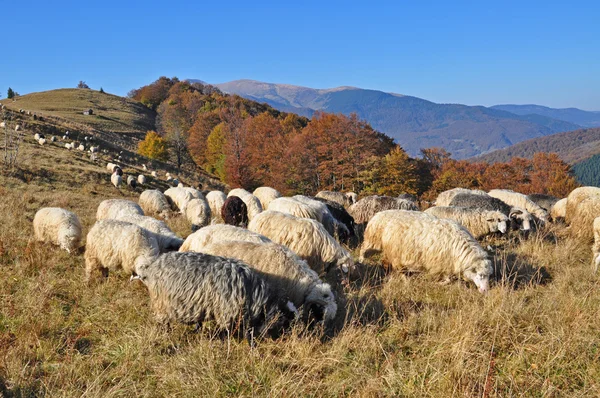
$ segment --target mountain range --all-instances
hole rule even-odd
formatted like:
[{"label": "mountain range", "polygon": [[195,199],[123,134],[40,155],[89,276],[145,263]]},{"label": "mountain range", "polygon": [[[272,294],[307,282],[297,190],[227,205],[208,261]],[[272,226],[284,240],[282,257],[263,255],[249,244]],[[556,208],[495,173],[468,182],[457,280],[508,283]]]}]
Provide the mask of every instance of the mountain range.
[{"label": "mountain range", "polygon": [[600,126],[600,113],[583,111],[573,108],[565,110],[539,107],[543,112],[527,112],[535,106],[501,105],[493,107],[471,106],[456,104],[440,104],[411,96],[346,86],[329,89],[316,89],[285,84],[277,84],[248,80],[238,80],[215,85],[225,92],[268,104],[280,110],[310,117],[317,111],[348,114],[355,113],[378,130],[390,136],[413,156],[418,154],[421,148],[440,146],[445,148],[457,159],[464,159],[488,153],[530,139],[579,129],[583,126]]}]

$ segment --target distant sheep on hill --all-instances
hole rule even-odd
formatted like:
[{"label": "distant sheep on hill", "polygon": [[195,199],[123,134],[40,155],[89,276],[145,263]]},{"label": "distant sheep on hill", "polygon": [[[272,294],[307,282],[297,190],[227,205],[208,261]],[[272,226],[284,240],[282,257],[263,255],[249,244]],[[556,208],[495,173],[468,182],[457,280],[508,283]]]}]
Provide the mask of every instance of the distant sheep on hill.
[{"label": "distant sheep on hill", "polygon": [[101,202],[98,207],[97,211],[96,220],[109,219],[115,219],[122,215],[127,214],[131,214],[144,215],[142,208],[136,203],[128,200],[118,199],[109,199]]},{"label": "distant sheep on hill", "polygon": [[480,209],[454,207],[444,207],[436,206],[425,210],[425,213],[432,215],[438,218],[447,219],[455,221],[461,225],[477,239],[483,238],[485,236],[499,232],[502,234],[506,233],[510,220],[505,214],[499,211],[480,210]]},{"label": "distant sheep on hill", "polygon": [[137,179],[133,176],[127,176],[127,185],[132,188],[135,189],[137,186]]},{"label": "distant sheep on hill", "polygon": [[123,180],[121,176],[115,172],[111,176],[111,182],[117,189],[123,182]]},{"label": "distant sheep on hill", "polygon": [[143,185],[145,185],[147,182],[147,177],[141,174],[139,176],[138,174],[137,180],[138,184]]},{"label": "distant sheep on hill", "polygon": [[414,211],[391,210],[377,213],[368,224],[365,233],[365,240],[361,249],[361,258],[380,252],[385,263],[391,264],[393,268],[412,271],[422,271],[447,278],[457,277],[474,282],[481,292],[486,292],[489,287],[489,278],[493,271],[491,262],[487,254],[470,234],[456,222],[444,219],[439,219],[429,214]]},{"label": "distant sheep on hill", "polygon": [[82,237],[82,226],[76,214],[67,210],[60,208],[42,208],[36,212],[33,222],[34,233],[36,240],[44,242],[49,242],[60,247],[70,253],[78,248]]}]

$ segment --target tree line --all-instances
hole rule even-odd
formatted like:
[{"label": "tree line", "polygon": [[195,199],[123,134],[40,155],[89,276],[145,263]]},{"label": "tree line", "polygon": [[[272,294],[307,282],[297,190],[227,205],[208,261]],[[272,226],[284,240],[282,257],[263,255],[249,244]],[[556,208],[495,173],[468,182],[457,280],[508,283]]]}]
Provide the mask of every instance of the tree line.
[{"label": "tree line", "polygon": [[421,149],[421,157],[412,158],[388,136],[375,130],[366,122],[356,116],[318,112],[310,119],[290,113],[281,112],[269,106],[234,95],[226,95],[213,86],[162,77],[153,83],[130,92],[129,96],[157,112],[157,131],[149,132],[139,148],[139,154],[164,161],[170,158],[180,167],[191,161],[232,186],[240,186],[251,190],[262,185],[271,186],[286,194],[313,194],[321,190],[353,191],[358,193],[395,195],[408,192],[431,200],[441,191],[456,187],[485,189],[506,188],[525,193],[545,193],[563,197],[577,185],[569,166],[555,154],[538,153],[531,159],[516,158],[504,163],[494,163],[458,161],[451,158],[451,154],[440,148]]}]

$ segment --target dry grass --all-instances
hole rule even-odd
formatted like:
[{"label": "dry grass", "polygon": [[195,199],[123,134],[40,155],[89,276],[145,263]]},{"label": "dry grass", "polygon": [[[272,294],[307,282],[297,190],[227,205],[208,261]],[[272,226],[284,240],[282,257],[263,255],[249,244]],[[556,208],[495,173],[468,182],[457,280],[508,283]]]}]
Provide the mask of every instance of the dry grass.
[{"label": "dry grass", "polygon": [[[480,295],[474,287],[459,282],[444,286],[423,276],[384,275],[378,267],[366,268],[366,277],[344,292],[343,328],[328,340],[315,333],[307,333],[297,328],[277,341],[263,340],[252,350],[245,341],[217,339],[207,331],[196,333],[180,325],[169,332],[156,327],[152,319],[145,290],[138,284],[130,284],[125,276],[112,274],[106,282],[89,287],[85,286],[83,254],[70,255],[56,248],[33,242],[31,222],[36,210],[43,206],[61,206],[77,212],[87,232],[94,221],[96,207],[101,200],[112,197],[135,198],[126,188],[119,192],[109,185],[105,170],[58,148],[43,148],[27,143],[20,175],[0,177],[0,380],[0,396],[366,396],[496,397],[519,396],[552,397],[600,396],[600,289],[598,278],[590,272],[590,247],[569,238],[562,227],[554,227],[527,240],[493,241],[498,279],[488,295]],[[181,217],[167,221],[179,234],[189,234],[189,226]],[[552,280],[539,276],[543,266]]]}]

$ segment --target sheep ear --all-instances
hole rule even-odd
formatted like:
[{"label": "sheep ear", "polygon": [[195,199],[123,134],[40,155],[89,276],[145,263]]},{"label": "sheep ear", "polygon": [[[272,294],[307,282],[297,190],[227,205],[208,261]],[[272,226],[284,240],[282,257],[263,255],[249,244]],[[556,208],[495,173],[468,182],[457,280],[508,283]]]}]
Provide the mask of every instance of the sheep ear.
[{"label": "sheep ear", "polygon": [[522,215],[524,213],[520,210],[514,210],[510,212],[509,217],[513,217],[518,215]]}]

